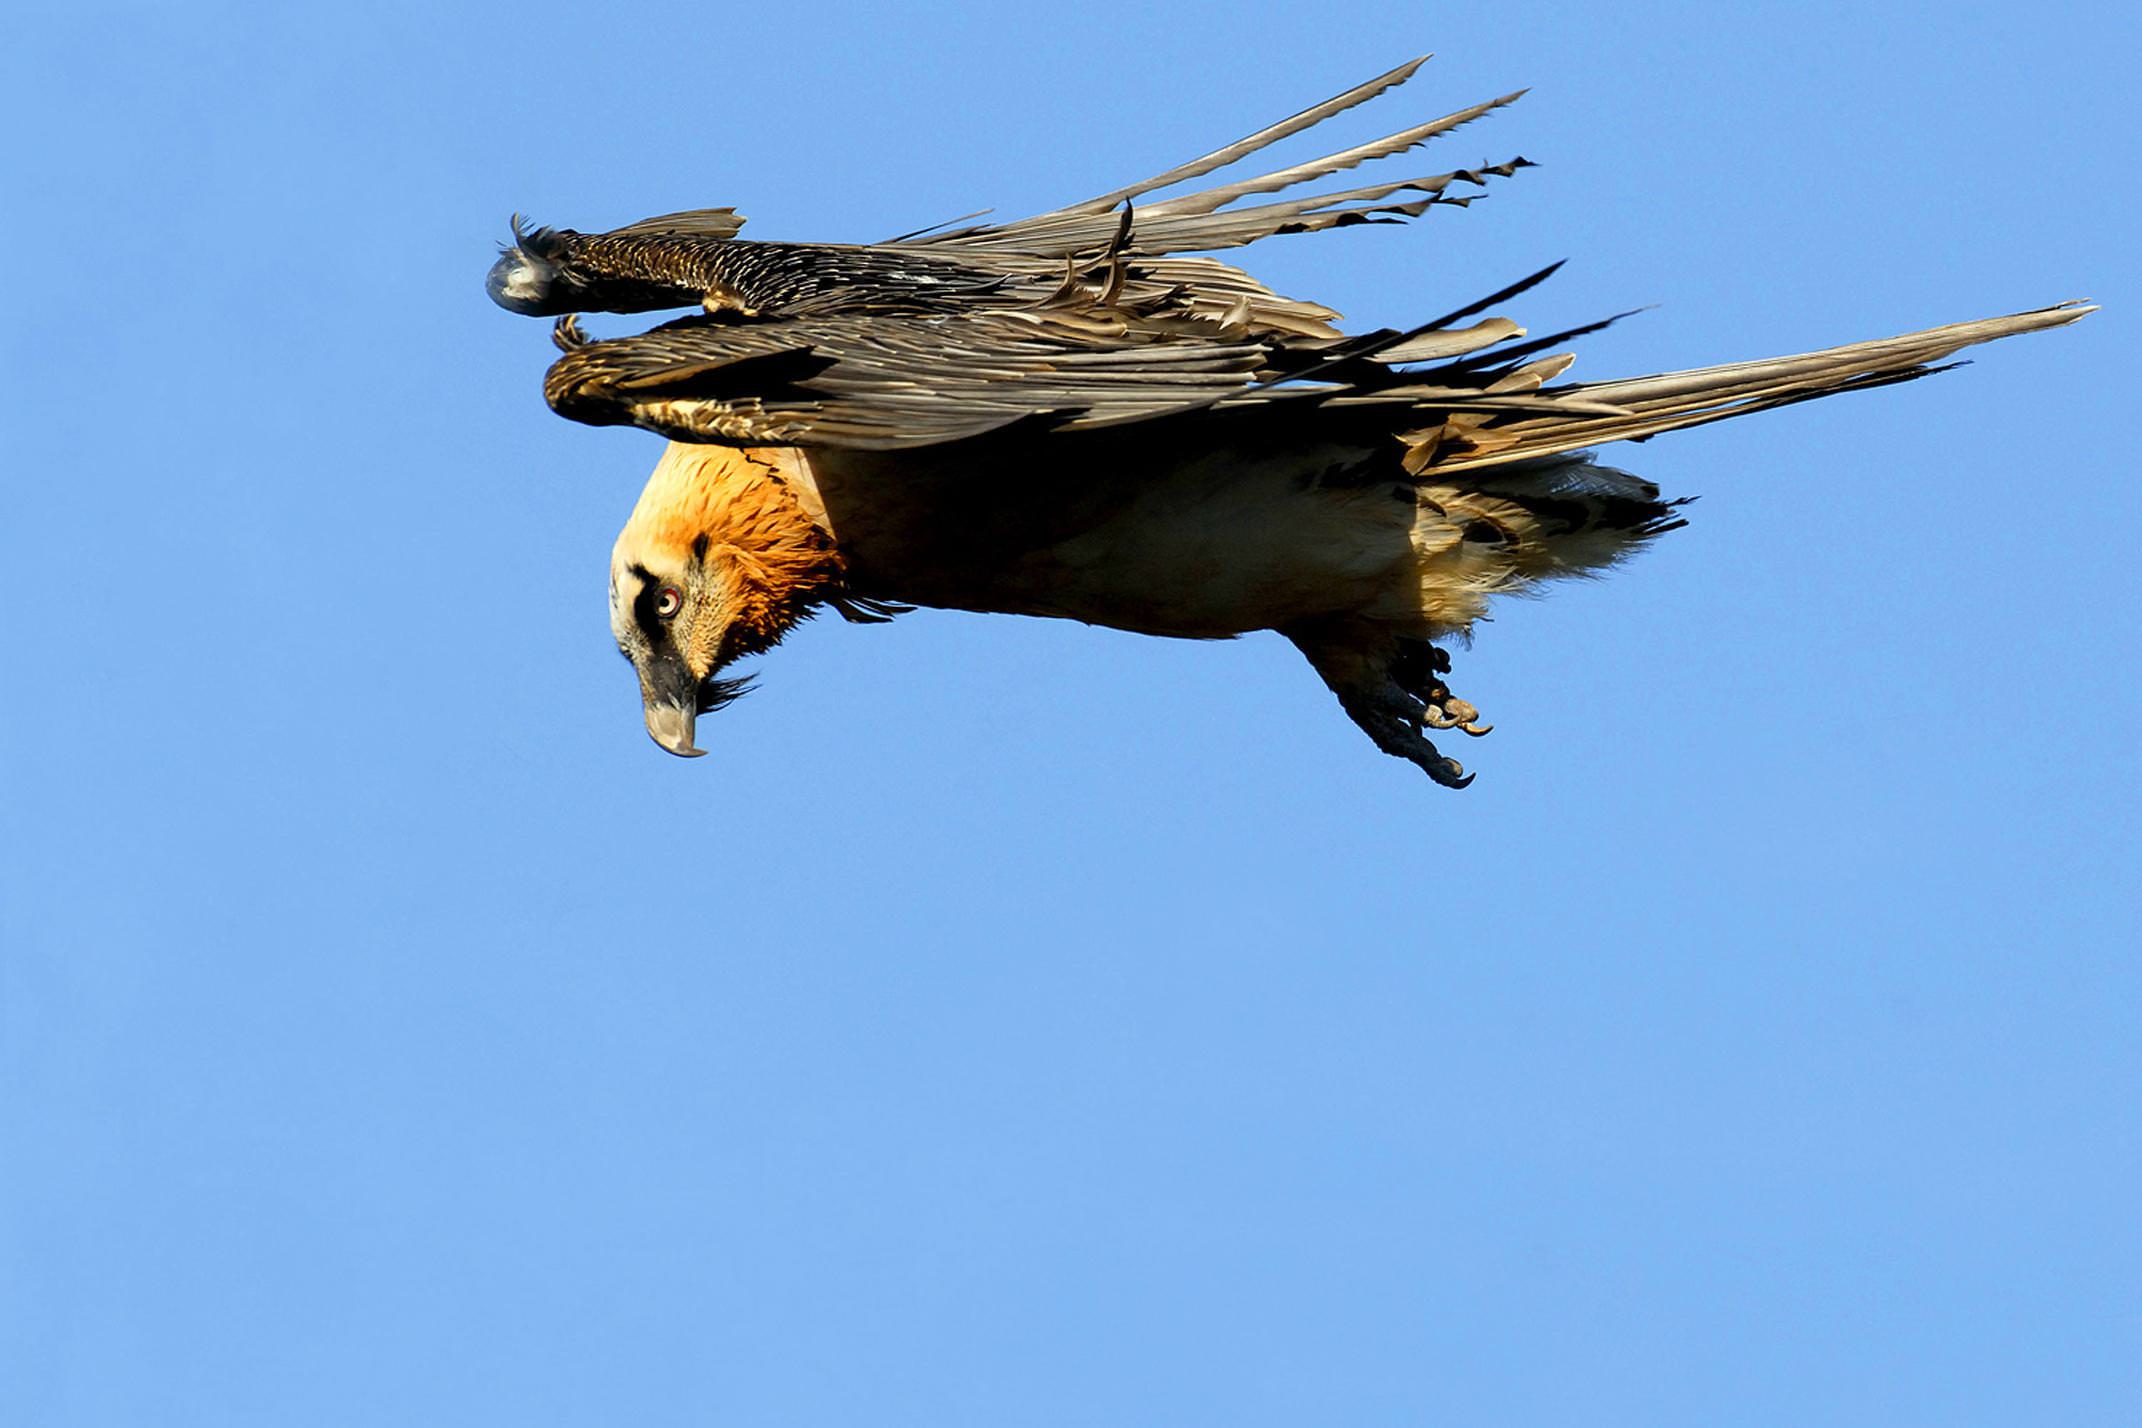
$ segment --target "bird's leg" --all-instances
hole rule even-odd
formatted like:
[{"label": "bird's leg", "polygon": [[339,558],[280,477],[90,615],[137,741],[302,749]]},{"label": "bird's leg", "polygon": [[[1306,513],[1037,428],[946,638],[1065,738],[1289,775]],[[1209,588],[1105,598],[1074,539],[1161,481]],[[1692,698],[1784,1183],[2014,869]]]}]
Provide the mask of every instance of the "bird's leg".
[{"label": "bird's leg", "polygon": [[1442,754],[1424,731],[1452,727],[1483,733],[1486,727],[1468,728],[1477,720],[1477,710],[1450,695],[1438,676],[1448,670],[1448,655],[1425,641],[1395,638],[1376,625],[1342,622],[1286,631],[1339,699],[1343,709],[1383,752],[1415,763],[1440,785],[1463,788],[1473,780],[1458,761]]}]

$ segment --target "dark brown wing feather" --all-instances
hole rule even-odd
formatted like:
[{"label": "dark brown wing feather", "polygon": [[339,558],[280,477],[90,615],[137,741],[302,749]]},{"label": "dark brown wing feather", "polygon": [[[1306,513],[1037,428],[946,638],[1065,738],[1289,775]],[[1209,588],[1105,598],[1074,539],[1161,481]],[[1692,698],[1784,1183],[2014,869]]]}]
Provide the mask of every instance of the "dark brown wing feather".
[{"label": "dark brown wing feather", "polygon": [[1334,313],[1320,305],[1282,299],[1238,269],[1210,260],[1167,256],[1241,246],[1272,235],[1415,217],[1436,205],[1462,206],[1472,199],[1447,192],[1454,184],[1478,185],[1527,165],[1523,159],[1223,211],[1242,197],[1280,191],[1413,148],[1517,99],[1516,92],[1347,149],[1236,182],[1148,204],[1124,232],[1122,205],[1235,162],[1403,83],[1423,62],[1417,59],[1235,143],[1136,184],[1017,222],[924,232],[892,243],[868,245],[761,243],[736,239],[743,222],[730,208],[704,209],[646,219],[603,234],[547,229],[519,234],[517,247],[548,270],[563,310],[641,312],[664,306],[692,306],[768,318],[841,311],[894,314],[1029,306],[1061,284],[1068,264],[1131,259],[1120,279],[1131,302],[1150,303],[1165,293],[1186,313],[1247,330],[1335,339]]},{"label": "dark brown wing feather", "polygon": [[[549,373],[545,396],[562,415],[593,424],[635,424],[686,441],[889,449],[961,440],[1023,421],[1074,430],[1247,406],[1291,405],[1305,422],[1342,423],[1391,433],[1405,448],[1407,469],[1454,472],[1635,438],[1840,392],[1916,378],[1968,345],[2075,321],[2093,308],[2070,304],[1798,356],[1602,383],[1547,386],[1573,362],[1567,353],[1534,360],[1516,325],[1493,317],[1463,329],[1377,334],[1334,347],[1269,337],[1231,339],[1179,318],[1135,319],[1097,307],[871,317],[845,313],[747,324],[692,317],[634,338],[575,343]],[[1393,367],[1382,355],[1451,358],[1428,368]]]},{"label": "dark brown wing feather", "polygon": [[665,215],[601,235],[542,230],[521,239],[591,311],[697,304],[709,311],[638,336],[590,344],[567,323],[545,395],[560,413],[588,423],[633,423],[681,440],[887,449],[954,441],[1025,421],[1071,430],[1219,409],[1288,405],[1308,422],[1355,421],[1398,436],[1410,470],[1479,468],[1649,434],[1840,391],[1910,379],[1970,343],[2072,321],[2090,309],[2075,304],[1791,358],[1616,382],[1547,386],[1573,359],[1536,355],[1601,323],[1526,342],[1518,324],[1496,316],[1457,326],[1546,277],[1551,268],[1414,330],[1343,337],[1329,308],[1280,297],[1235,267],[1191,253],[1249,244],[1267,236],[1418,216],[1432,206],[1470,202],[1447,189],[1514,173],[1525,159],[1233,209],[1230,205],[1398,154],[1516,100],[1512,93],[1329,155],[1178,197],[1119,207],[1233,163],[1406,82],[1419,59],[1203,157],[1077,204],[1006,224],[932,230],[876,246],[755,243],[733,237],[743,221],[724,208]]},{"label": "dark brown wing feather", "polygon": [[953,441],[1036,417],[1071,428],[1155,417],[1240,393],[1271,365],[1272,350],[1264,343],[1200,339],[1186,332],[1166,341],[1130,328],[1108,336],[1039,312],[989,311],[960,316],[839,314],[754,323],[689,318],[638,337],[576,345],[548,374],[545,396],[561,414],[593,424],[633,423],[681,440],[885,449]]}]

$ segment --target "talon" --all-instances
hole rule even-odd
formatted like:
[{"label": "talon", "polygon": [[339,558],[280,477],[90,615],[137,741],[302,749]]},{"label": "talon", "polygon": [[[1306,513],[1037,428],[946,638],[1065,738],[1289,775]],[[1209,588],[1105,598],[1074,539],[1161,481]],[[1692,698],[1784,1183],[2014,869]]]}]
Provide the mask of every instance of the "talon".
[{"label": "talon", "polygon": [[1450,788],[1464,788],[1472,782],[1476,775],[1466,773],[1462,764],[1457,760],[1445,757],[1427,769],[1430,775],[1438,783]]},{"label": "talon", "polygon": [[589,343],[589,339],[580,326],[577,314],[569,314],[557,320],[552,329],[552,339],[556,347],[565,352],[570,352]]},{"label": "talon", "polygon": [[1315,641],[1296,638],[1339,699],[1341,707],[1383,753],[1412,762],[1440,786],[1456,789],[1468,787],[1474,779],[1461,762],[1444,754],[1427,735],[1434,731],[1456,728],[1474,738],[1488,733],[1492,727],[1480,722],[1476,706],[1454,697],[1444,682],[1423,672],[1424,664],[1447,671],[1449,654],[1421,641],[1399,640],[1394,653],[1379,641],[1367,652],[1382,659],[1363,670],[1360,650],[1341,645],[1334,655]]}]

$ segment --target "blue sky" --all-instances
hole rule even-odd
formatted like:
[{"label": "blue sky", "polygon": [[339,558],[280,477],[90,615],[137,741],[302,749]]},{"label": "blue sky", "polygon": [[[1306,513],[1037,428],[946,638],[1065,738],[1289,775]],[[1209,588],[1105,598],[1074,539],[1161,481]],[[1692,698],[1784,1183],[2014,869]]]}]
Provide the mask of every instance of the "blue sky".
[{"label": "blue sky", "polygon": [[[0,546],[0,1422],[28,1424],[1823,1425],[2119,1423],[2142,1415],[2142,973],[2137,972],[2137,487],[2127,426],[2137,209],[2130,15],[2097,5],[1456,7],[1175,5],[979,9],[73,6],[16,17],[0,53],[11,249]],[[873,239],[986,205],[1033,212],[1188,158],[1427,49],[1441,57],[1342,133],[1359,139],[1526,84],[1525,103],[1434,147],[1422,172],[1520,153],[1540,162],[1466,212],[1259,246],[1254,271],[1374,327],[1438,313],[1559,257],[1572,262],[1514,314],[1541,329],[1655,303],[1583,347],[1578,375],[1616,375],[1790,351],[2087,296],[2110,308],[2077,328],[1997,345],[1957,374],[1620,449],[1615,458],[1698,502],[1692,524],[1612,578],[1506,608],[1459,659],[1460,687],[1497,724],[1462,795],[1376,753],[1279,639],[1177,645],[1075,626],[923,612],[881,629],[814,624],[766,661],[757,693],[703,725],[703,761],[655,751],[605,627],[606,552],[660,443],[555,420],[539,402],[545,331],[490,307],[480,281],[511,211],[593,229],[684,206],[736,203],[758,237]]]}]

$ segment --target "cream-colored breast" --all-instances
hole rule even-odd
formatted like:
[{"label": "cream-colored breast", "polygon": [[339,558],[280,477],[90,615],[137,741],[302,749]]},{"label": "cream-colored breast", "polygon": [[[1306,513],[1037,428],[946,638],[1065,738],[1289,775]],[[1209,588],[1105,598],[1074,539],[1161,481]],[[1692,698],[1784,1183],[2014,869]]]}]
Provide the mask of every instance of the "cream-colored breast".
[{"label": "cream-colored breast", "polygon": [[[1361,459],[1359,450],[1296,447],[1280,454],[1222,448],[1177,460],[1139,460],[1135,449],[1081,443],[1059,448],[1044,443],[1017,467],[910,452],[893,455],[812,451],[799,460],[799,497],[823,514],[858,593],[932,606],[1064,617],[1151,634],[1214,637],[1282,626],[1371,604],[1414,559],[1408,536],[1416,515],[1409,487],[1391,482],[1351,484],[1323,479]],[[1053,451],[1123,459],[1047,465]]]}]

